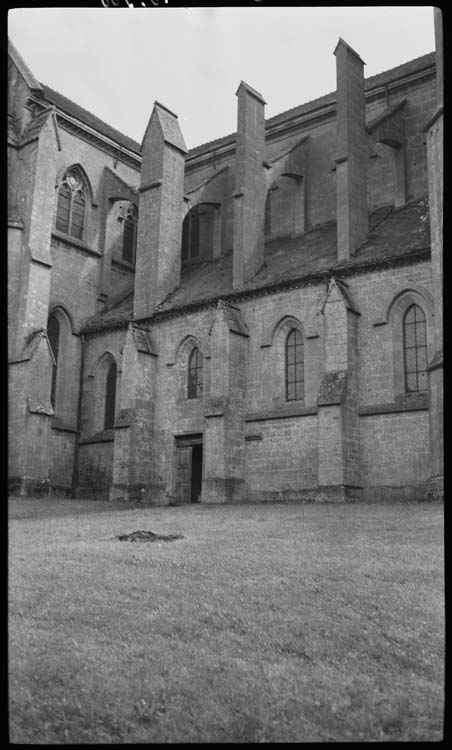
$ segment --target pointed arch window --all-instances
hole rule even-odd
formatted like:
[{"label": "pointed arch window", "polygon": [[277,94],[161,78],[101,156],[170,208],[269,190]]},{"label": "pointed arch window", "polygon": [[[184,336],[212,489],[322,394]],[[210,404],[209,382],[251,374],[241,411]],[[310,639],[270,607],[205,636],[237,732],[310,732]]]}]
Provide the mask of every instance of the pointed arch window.
[{"label": "pointed arch window", "polygon": [[52,369],[50,400],[53,408],[55,408],[55,400],[57,379],[58,361],[60,338],[60,325],[56,316],[52,314],[48,317],[47,329],[47,333],[50,346],[55,360]]},{"label": "pointed arch window", "polygon": [[67,172],[61,184],[58,194],[56,222],[56,229],[78,239],[82,239],[84,227],[87,192],[84,182],[77,169],[70,169]]},{"label": "pointed arch window", "polygon": [[190,354],[188,365],[188,380],[187,397],[190,399],[198,398],[202,396],[203,381],[203,358],[201,353],[197,347],[195,347]]},{"label": "pointed arch window", "polygon": [[106,379],[105,398],[104,427],[105,430],[114,428],[115,413],[116,395],[117,368],[116,364],[112,362],[108,370]]},{"label": "pointed arch window", "polygon": [[407,393],[415,392],[419,392],[427,390],[427,352],[426,319],[424,312],[418,305],[412,304],[406,311],[403,320],[403,341],[405,389]]},{"label": "pointed arch window", "polygon": [[127,262],[133,264],[135,259],[137,236],[138,208],[132,203],[128,209],[124,224],[122,254],[122,258]]},{"label": "pointed arch window", "polygon": [[301,333],[294,327],[289,333],[286,340],[286,401],[299,400],[304,399],[304,352],[303,339]]}]

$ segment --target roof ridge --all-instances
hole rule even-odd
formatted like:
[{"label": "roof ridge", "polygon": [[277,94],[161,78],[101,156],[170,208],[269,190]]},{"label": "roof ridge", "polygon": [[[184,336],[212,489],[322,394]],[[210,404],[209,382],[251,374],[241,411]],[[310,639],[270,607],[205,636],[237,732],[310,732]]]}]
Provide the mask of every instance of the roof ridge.
[{"label": "roof ridge", "polygon": [[[422,62],[430,64],[435,61],[435,52],[430,52],[389,69],[373,75],[364,80],[365,90],[371,88],[375,85],[375,81],[381,77],[385,80],[392,77],[396,71],[400,73],[401,69],[414,67],[417,69],[422,67]],[[336,94],[335,90],[321,96],[294,106],[265,120],[266,127],[270,126],[277,120],[284,119],[292,113],[303,108],[307,108],[322,102],[326,103],[330,100],[335,100]],[[235,139],[237,133],[235,132],[199,145],[189,150],[189,157],[194,152],[207,149],[215,144],[220,145],[226,145],[230,139]]]},{"label": "roof ridge", "polygon": [[[90,124],[101,133],[115,140],[121,145],[141,156],[141,144],[112,126],[91,112],[49,86],[42,83],[44,98],[63,110],[67,109],[67,113],[79,119],[86,124]],[[435,59],[435,52],[430,52],[401,64],[390,69],[373,75],[365,79],[365,91],[380,83],[380,78],[382,84],[389,81],[404,71],[414,69],[413,72],[433,63]],[[310,109],[315,105],[330,103],[335,100],[336,90],[290,108],[269,118],[265,122],[266,128],[286,119],[292,114]],[[216,147],[224,146],[235,141],[237,132],[231,133],[198,145],[188,150],[188,159]]]}]

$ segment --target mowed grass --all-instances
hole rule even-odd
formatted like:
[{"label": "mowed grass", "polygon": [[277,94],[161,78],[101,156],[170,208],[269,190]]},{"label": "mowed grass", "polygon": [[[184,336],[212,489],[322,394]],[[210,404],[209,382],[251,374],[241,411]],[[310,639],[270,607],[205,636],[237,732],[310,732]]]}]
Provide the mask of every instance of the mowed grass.
[{"label": "mowed grass", "polygon": [[[10,740],[15,743],[103,743],[407,741],[437,741],[442,739],[444,670],[443,509],[440,505],[273,505],[116,509],[105,503],[11,501],[9,540],[9,642]],[[184,534],[184,539],[165,543],[131,543],[114,540],[116,535],[142,529],[164,534]]]}]

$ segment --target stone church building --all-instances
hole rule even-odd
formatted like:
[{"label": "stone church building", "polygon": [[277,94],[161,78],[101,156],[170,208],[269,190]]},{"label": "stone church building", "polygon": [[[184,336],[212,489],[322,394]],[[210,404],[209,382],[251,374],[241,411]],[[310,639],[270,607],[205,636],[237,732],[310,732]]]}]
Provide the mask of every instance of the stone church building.
[{"label": "stone church building", "polygon": [[442,35],[436,18],[436,51],[365,80],[362,57],[340,38],[334,51],[338,90],[266,120],[264,96],[242,80],[237,90],[237,132],[187,151],[176,113],[155,101],[141,146],[36,79],[17,51],[9,45],[8,186],[9,484],[11,494],[100,497],[153,504],[216,503],[286,500],[341,501],[442,497],[442,142]]}]

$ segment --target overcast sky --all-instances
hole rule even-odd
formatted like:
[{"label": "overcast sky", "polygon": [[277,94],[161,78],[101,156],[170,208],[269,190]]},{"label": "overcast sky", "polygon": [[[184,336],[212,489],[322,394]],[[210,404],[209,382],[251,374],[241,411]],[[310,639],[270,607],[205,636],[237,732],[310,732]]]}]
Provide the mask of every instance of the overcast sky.
[{"label": "overcast sky", "polygon": [[116,8],[26,8],[9,10],[9,36],[37,79],[73,100],[125,134],[141,142],[155,99],[177,112],[187,146],[191,148],[236,130],[236,90],[242,79],[262,93],[266,102],[266,118],[336,90],[336,75],[334,51],[339,36],[348,42],[366,63],[365,78],[434,50],[433,7],[266,7],[264,1],[251,7],[173,8],[170,1],[163,7]]}]

